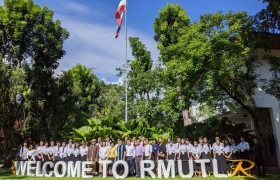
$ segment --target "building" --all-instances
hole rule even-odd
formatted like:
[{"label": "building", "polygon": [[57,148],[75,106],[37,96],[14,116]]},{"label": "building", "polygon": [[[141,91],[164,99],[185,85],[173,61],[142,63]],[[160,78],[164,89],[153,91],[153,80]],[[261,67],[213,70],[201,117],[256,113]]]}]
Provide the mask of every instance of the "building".
[{"label": "building", "polygon": [[[263,120],[260,123],[262,134],[268,138],[270,143],[268,147],[269,153],[269,157],[267,161],[272,162],[268,165],[275,166],[280,166],[280,102],[273,96],[268,94],[262,89],[260,83],[255,91],[253,98],[258,109],[257,112],[258,116]],[[242,122],[246,123],[248,129],[253,130],[255,129],[254,124],[251,117],[246,111],[242,109],[238,109],[233,111],[228,109],[228,112],[220,114],[218,111],[216,117],[219,119],[226,117],[234,123],[238,123]],[[256,69],[256,73],[259,74],[261,79],[265,79],[280,78],[280,74],[277,74],[277,72],[273,72],[269,69],[271,68],[270,63],[266,60],[261,60],[261,65]],[[202,121],[208,118],[207,116],[201,114],[199,110],[200,104],[194,103],[192,107],[189,109],[190,117],[195,117],[196,121]],[[280,48],[276,47],[275,50],[271,51],[272,55],[280,57]],[[264,50],[258,50],[259,55],[264,54]],[[188,123],[192,123],[192,119],[190,118]]]}]

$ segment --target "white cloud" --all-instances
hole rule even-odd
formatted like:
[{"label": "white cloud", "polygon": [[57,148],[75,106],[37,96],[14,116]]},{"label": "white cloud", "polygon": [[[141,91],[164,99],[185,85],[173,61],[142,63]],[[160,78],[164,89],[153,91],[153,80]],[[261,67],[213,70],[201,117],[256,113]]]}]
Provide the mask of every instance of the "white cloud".
[{"label": "white cloud", "polygon": [[[59,15],[57,16],[62,22],[63,27],[67,28],[71,35],[70,36],[69,40],[66,41],[65,46],[65,50],[67,51],[67,55],[60,61],[60,69],[64,70],[70,68],[76,64],[79,63],[86,65],[87,67],[94,68],[96,73],[103,78],[107,79],[107,81],[117,81],[116,73],[115,68],[120,67],[124,64],[125,60],[125,42],[124,33],[123,31],[118,40],[114,38],[115,31],[115,27],[103,25],[104,24],[96,23],[83,22],[76,19],[63,15]],[[153,40],[153,36],[146,35],[141,33],[136,30],[129,28],[128,35],[131,36],[135,36],[139,37],[151,52],[153,59],[157,59],[158,55],[156,44]],[[129,56],[129,59],[132,59],[130,48],[128,52]]]}]

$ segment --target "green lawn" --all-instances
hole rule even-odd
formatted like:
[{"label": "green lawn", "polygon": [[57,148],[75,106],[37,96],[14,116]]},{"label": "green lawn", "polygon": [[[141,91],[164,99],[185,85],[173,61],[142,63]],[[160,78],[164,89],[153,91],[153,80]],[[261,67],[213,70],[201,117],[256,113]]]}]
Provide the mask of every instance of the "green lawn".
[{"label": "green lawn", "polygon": [[[32,177],[20,176],[14,176],[10,175],[10,171],[8,170],[6,170],[0,169],[0,180],[29,180],[40,179],[53,180],[57,180],[61,179],[66,180],[85,180],[82,178],[57,178],[53,177],[49,178]],[[195,178],[193,179],[200,180],[222,180],[226,180],[224,179],[231,180],[279,180],[280,178],[280,174],[273,173],[269,173],[267,177],[263,178],[252,178],[242,177],[224,178],[217,178],[213,177],[203,178]],[[95,177],[92,179],[99,180],[103,180],[103,178],[99,177]],[[139,178],[128,178],[126,179],[132,180],[141,179]],[[110,177],[109,177],[105,179],[113,180],[116,178]],[[183,179],[178,176],[174,179]],[[145,178],[148,179],[153,179],[151,178]]]}]

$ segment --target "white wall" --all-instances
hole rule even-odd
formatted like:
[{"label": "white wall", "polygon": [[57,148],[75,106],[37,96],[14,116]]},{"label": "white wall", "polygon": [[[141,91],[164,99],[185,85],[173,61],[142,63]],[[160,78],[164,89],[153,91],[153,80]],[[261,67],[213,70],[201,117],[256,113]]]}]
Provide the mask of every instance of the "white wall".
[{"label": "white wall", "polygon": [[[276,148],[278,163],[279,166],[280,164],[280,104],[275,97],[268,94],[259,87],[260,88],[257,88],[254,96],[253,97],[255,101],[257,107],[267,108],[271,108],[271,115],[272,123],[274,134],[276,141]],[[270,66],[268,62],[264,61],[262,61],[262,66],[258,67],[256,71],[260,76],[260,78],[271,79],[272,77],[272,73],[270,70]],[[278,52],[273,52],[276,53],[280,53]]]}]

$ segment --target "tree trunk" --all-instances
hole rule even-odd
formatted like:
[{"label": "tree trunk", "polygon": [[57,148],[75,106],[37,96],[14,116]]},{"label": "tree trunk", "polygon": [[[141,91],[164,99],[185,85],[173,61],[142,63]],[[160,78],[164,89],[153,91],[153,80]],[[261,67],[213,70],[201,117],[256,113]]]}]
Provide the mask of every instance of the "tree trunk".
[{"label": "tree trunk", "polygon": [[182,112],[183,120],[184,124],[184,128],[185,127],[191,124],[191,121],[189,117],[189,110],[188,109],[184,109]]}]

